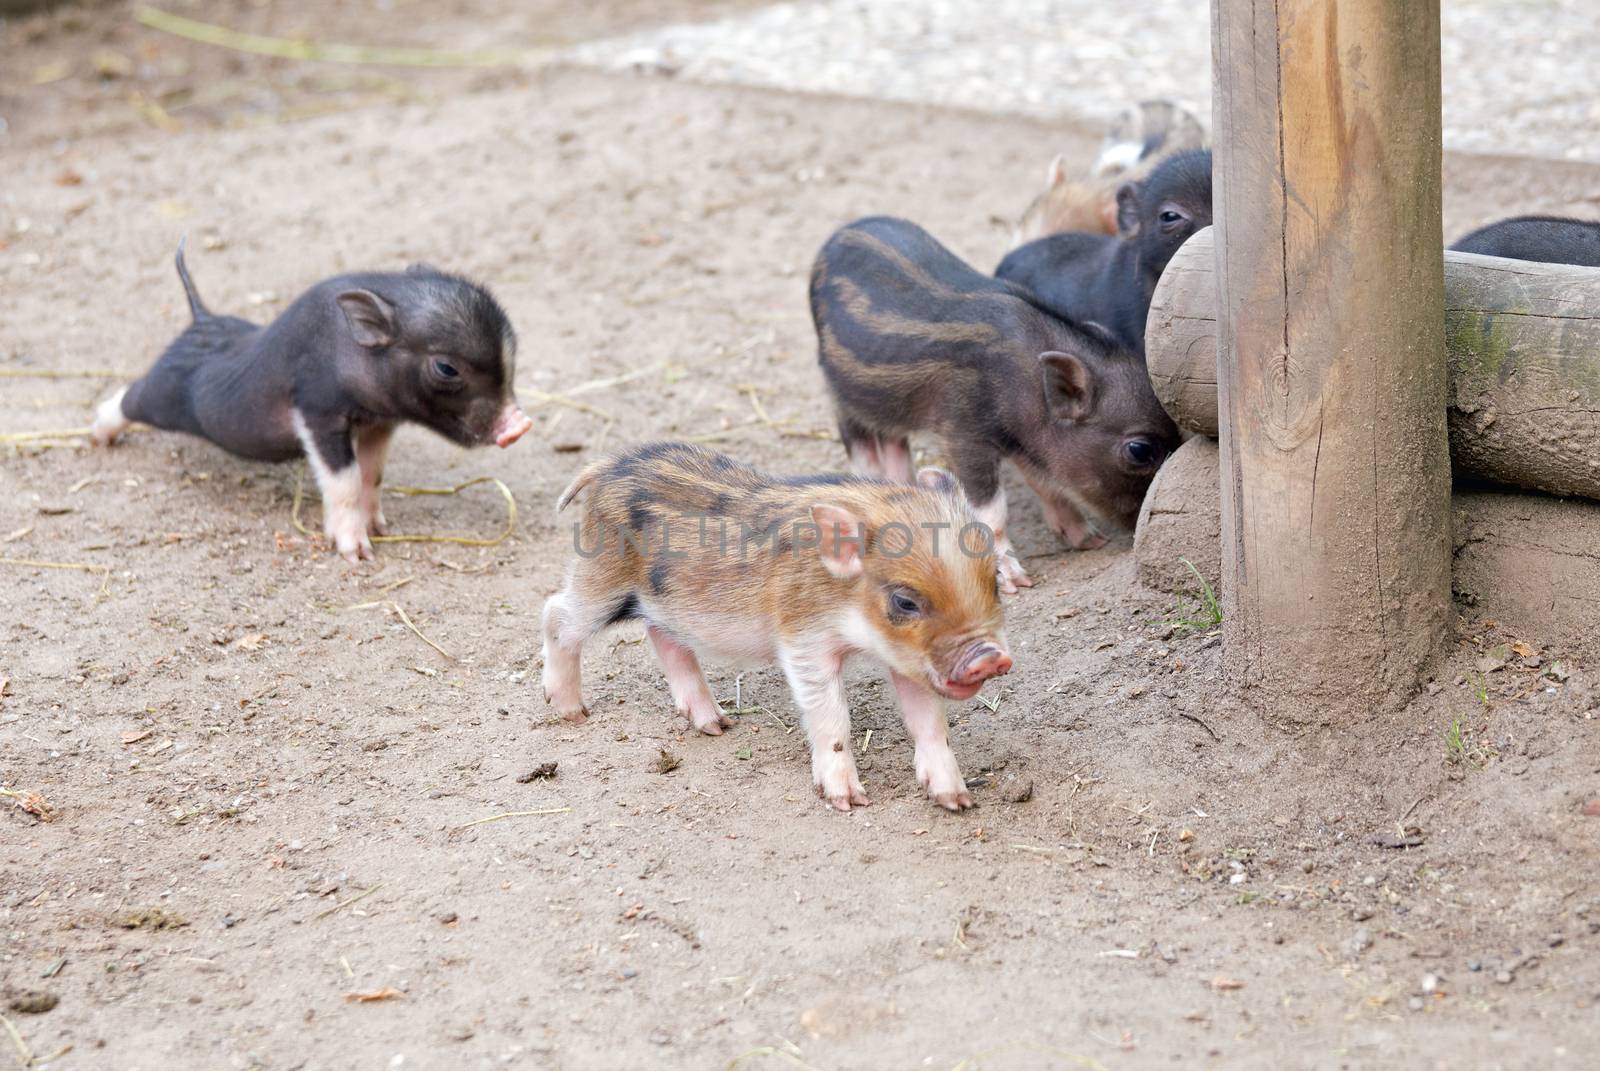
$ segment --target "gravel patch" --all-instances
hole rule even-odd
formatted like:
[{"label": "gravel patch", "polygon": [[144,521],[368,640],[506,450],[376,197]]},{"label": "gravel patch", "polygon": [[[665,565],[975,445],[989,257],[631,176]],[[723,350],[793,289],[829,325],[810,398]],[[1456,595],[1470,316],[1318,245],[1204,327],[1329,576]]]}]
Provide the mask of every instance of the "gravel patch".
[{"label": "gravel patch", "polygon": [[[606,68],[644,68],[680,74],[688,78],[1078,120],[1097,126],[1132,99],[1167,95],[1209,110],[1211,65],[1208,0],[1152,0],[1137,5],[1077,0],[827,0],[817,3],[783,3],[738,16],[700,23],[683,23],[602,40],[575,49],[577,60]],[[1449,150],[1600,161],[1600,104],[1589,74],[1600,62],[1600,5],[1577,0],[1450,0],[1443,9],[1444,139]]]}]

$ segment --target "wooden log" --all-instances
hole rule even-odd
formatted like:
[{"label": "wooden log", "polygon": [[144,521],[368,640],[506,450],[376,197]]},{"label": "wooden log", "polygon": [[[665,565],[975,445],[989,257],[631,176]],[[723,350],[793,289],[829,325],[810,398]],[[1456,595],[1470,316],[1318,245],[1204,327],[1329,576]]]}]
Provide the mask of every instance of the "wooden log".
[{"label": "wooden log", "polygon": [[[1600,499],[1600,269],[1516,261],[1448,251],[1444,255],[1445,289],[1444,321],[1450,383],[1447,414],[1455,476],[1558,494]],[[1169,263],[1155,292],[1148,323],[1147,354],[1154,391],[1182,429],[1214,437],[1217,433],[1216,344],[1214,245],[1210,228],[1197,233]]]},{"label": "wooden log", "polygon": [[1219,457],[1216,441],[1198,435],[1186,442],[1164,463],[1147,490],[1135,531],[1134,554],[1138,579],[1146,587],[1169,592],[1191,592],[1198,586],[1185,561],[1192,564],[1214,590],[1218,588],[1220,577]]},{"label": "wooden log", "polygon": [[1216,228],[1225,668],[1253,704],[1286,721],[1350,723],[1409,699],[1442,644],[1450,616],[1449,463],[1445,411],[1441,197],[1439,1],[1366,0],[1213,0]]},{"label": "wooden log", "polygon": [[[1538,495],[1458,489],[1452,498],[1454,556],[1452,584],[1459,613],[1472,619],[1496,621],[1505,631],[1557,657],[1593,661],[1600,656],[1600,504]],[[1220,488],[1216,479],[1218,452],[1214,442],[1199,436],[1189,441],[1165,464],[1149,490],[1134,545],[1139,578],[1146,586],[1193,600],[1198,585],[1183,561],[1191,561],[1214,588],[1221,583],[1219,559]]]}]

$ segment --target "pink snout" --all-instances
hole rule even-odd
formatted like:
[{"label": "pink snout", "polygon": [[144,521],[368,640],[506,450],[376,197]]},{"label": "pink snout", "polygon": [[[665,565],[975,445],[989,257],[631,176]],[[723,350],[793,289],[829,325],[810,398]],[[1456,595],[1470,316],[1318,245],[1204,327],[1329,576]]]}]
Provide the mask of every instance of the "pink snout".
[{"label": "pink snout", "polygon": [[496,445],[501,448],[509,447],[530,430],[533,425],[531,420],[515,402],[508,402],[497,418],[492,432]]},{"label": "pink snout", "polygon": [[1012,660],[1004,650],[993,644],[982,644],[972,650],[961,663],[949,683],[963,687],[974,687],[993,677],[1007,674],[1012,667]]}]

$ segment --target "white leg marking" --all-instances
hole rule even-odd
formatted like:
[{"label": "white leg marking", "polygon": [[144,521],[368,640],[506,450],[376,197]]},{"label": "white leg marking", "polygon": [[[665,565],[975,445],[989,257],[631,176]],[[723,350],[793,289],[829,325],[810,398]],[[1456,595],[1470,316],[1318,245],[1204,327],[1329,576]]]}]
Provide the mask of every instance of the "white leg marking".
[{"label": "white leg marking", "polygon": [[105,447],[112,445],[118,437],[131,423],[122,411],[122,401],[129,388],[123,387],[97,407],[95,417],[91,427],[90,438],[95,445]]},{"label": "white leg marking", "polygon": [[367,521],[362,508],[362,486],[360,466],[354,462],[339,472],[332,472],[322,457],[302,415],[296,410],[291,410],[293,424],[322,496],[325,534],[334,543],[339,554],[352,564],[375,556],[367,531]]},{"label": "white leg marking", "polygon": [[582,696],[582,645],[585,638],[574,622],[573,604],[577,601],[569,590],[551,596],[544,605],[542,620],[543,638],[542,658],[543,662],[542,681],[546,701],[556,706],[558,713],[569,721],[580,723],[587,719],[588,712]]},{"label": "white leg marking", "polygon": [[361,506],[369,534],[380,535],[385,534],[386,524],[379,495],[386,456],[395,428],[391,426],[380,425],[363,428],[359,433],[356,442],[356,455],[361,477]]},{"label": "white leg marking", "polygon": [[957,760],[948,742],[948,725],[942,698],[924,684],[891,670],[892,682],[899,698],[907,731],[914,744],[914,763],[918,780],[933,800],[948,810],[958,811],[975,805],[962,777]]},{"label": "white leg marking", "polygon": [[734,723],[722,713],[710,691],[695,653],[658,627],[653,625],[648,627],[647,634],[653,650],[665,673],[677,712],[682,716],[684,725],[692,727],[708,735],[720,735]]},{"label": "white leg marking", "polygon": [[847,811],[854,805],[866,807],[870,802],[860,783],[850,746],[850,722],[848,705],[841,675],[841,658],[837,654],[819,655],[781,650],[779,660],[801,712],[811,749],[814,782],[820,795],[836,810]]},{"label": "white leg marking", "polygon": [[978,520],[988,526],[993,532],[1000,589],[1007,594],[1015,594],[1019,587],[1031,587],[1033,583],[1015,554],[1006,529],[1008,510],[1005,492],[1002,487],[990,502],[974,506],[974,512]]}]

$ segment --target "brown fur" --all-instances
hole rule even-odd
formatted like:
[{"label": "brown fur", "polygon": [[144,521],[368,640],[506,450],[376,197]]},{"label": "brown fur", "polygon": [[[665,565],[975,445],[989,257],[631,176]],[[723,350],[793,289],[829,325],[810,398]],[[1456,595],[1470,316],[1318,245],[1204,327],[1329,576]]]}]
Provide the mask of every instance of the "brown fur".
[{"label": "brown fur", "polygon": [[[925,475],[920,486],[840,476],[786,478],[769,475],[700,446],[653,442],[587,467],[560,496],[558,509],[588,490],[575,536],[577,553],[565,587],[546,604],[546,694],[568,718],[584,717],[577,654],[584,640],[613,622],[637,618],[646,621],[684,715],[704,732],[719,733],[728,720],[706,700],[694,655],[709,654],[739,662],[781,662],[790,677],[834,673],[846,657],[859,651],[880,659],[923,699],[966,690],[963,673],[984,650],[1008,668],[989,532],[976,522],[948,474]],[[860,519],[859,573],[841,576],[827,533],[812,521],[818,510]],[[863,802],[851,763],[846,775],[814,766],[820,786],[833,804]],[[951,788],[946,777],[936,797],[947,806],[969,805],[964,787]]]},{"label": "brown fur", "polygon": [[[950,644],[976,629],[998,629],[1001,616],[992,555],[935,556],[921,524],[942,524],[954,531],[974,521],[961,498],[920,488],[854,478],[808,483],[788,482],[691,444],[660,444],[666,448],[642,461],[637,451],[588,466],[562,495],[557,508],[567,506],[585,487],[590,490],[581,521],[581,545],[587,555],[604,542],[605,553],[578,560],[573,575],[574,588],[596,598],[634,592],[641,598],[702,608],[729,606],[775,621],[779,637],[801,636],[846,604],[858,604],[875,627],[888,628],[881,599],[867,585],[829,575],[815,551],[807,552],[811,506],[822,502],[840,506],[861,518],[866,525],[868,573],[881,584],[905,584],[926,595],[936,612],[902,635],[940,662],[947,662]],[[908,554],[894,559],[899,546],[886,547],[880,534],[891,521],[906,524],[916,533]],[[651,567],[665,567],[666,593],[652,591]],[[705,540],[701,538],[701,517],[717,517],[726,527],[709,522]],[[777,534],[769,540],[756,536],[774,526]]]},{"label": "brown fur", "polygon": [[[1166,159],[1181,152],[1202,148],[1208,143],[1204,128],[1193,112],[1170,100],[1151,100],[1129,106],[1110,123],[1099,153],[1088,174],[1078,178],[1068,177],[1063,157],[1057,156],[1048,169],[1046,187],[1025,210],[1014,229],[1009,250],[1039,238],[1065,232],[1118,234],[1118,190],[1127,183],[1140,184]],[[1127,157],[1141,153],[1131,163]]]}]

